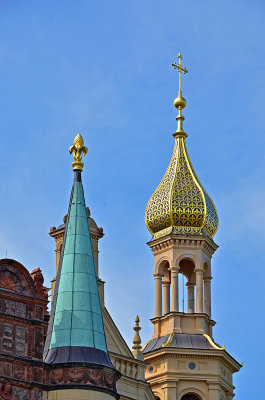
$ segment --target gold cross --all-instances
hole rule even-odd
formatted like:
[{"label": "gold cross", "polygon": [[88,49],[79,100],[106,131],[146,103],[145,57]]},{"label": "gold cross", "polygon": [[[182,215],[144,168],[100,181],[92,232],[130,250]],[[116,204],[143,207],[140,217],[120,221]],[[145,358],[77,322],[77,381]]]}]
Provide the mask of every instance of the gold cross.
[{"label": "gold cross", "polygon": [[182,57],[180,52],[177,57],[178,57],[179,61],[178,60],[178,64],[175,62],[172,64],[173,68],[178,70],[179,74],[179,93],[181,93],[181,73],[183,72],[184,74],[188,73],[188,71],[185,66],[184,68],[181,63]]}]

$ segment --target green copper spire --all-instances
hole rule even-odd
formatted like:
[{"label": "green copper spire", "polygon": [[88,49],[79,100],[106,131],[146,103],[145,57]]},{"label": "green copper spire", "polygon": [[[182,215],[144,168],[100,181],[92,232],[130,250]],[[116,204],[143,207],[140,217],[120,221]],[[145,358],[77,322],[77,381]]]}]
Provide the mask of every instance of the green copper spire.
[{"label": "green copper spire", "polygon": [[51,337],[50,348],[66,346],[76,346],[93,347],[107,352],[98,290],[90,237],[85,204],[82,182],[74,182],[73,187],[73,193],[70,206],[65,243],[60,274],[60,281],[58,287],[54,321]]},{"label": "green copper spire", "polygon": [[83,362],[94,363],[112,366],[107,351],[97,280],[94,263],[83,188],[81,180],[81,169],[83,165],[78,169],[75,161],[74,170],[75,176],[70,201],[65,230],[64,240],[62,249],[52,307],[44,352],[44,360],[48,363],[69,362]]}]

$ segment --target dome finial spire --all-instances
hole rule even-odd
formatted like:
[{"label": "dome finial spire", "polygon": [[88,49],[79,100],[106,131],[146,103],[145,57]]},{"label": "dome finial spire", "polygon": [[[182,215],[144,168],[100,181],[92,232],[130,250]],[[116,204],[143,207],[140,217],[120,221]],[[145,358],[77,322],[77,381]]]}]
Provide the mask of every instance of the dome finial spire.
[{"label": "dome finial spire", "polygon": [[70,154],[75,153],[73,154],[74,158],[74,162],[72,164],[74,172],[78,170],[81,171],[83,170],[84,163],[81,161],[84,153],[85,156],[88,150],[86,146],[84,146],[84,141],[82,136],[79,132],[75,137],[74,141],[74,145],[71,146],[69,150]]},{"label": "dome finial spire", "polygon": [[188,72],[187,68],[182,66],[181,62],[182,58],[181,53],[179,53],[177,57],[178,57],[178,65],[175,61],[172,65],[174,68],[178,70],[179,74],[179,87],[178,96],[174,101],[174,106],[178,109],[179,113],[176,119],[178,122],[178,127],[176,133],[174,134],[175,138],[177,136],[182,136],[186,137],[188,135],[184,132],[183,127],[183,120],[185,119],[182,115],[182,110],[186,105],[186,101],[184,97],[182,97],[181,84],[181,75],[182,73],[186,74]]}]

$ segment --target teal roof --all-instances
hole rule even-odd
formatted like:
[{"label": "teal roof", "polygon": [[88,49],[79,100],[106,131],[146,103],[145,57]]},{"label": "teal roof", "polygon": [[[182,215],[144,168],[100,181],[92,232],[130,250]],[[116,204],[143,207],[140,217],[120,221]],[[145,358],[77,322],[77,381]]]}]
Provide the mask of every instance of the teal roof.
[{"label": "teal roof", "polygon": [[87,347],[101,350],[107,353],[106,341],[104,331],[101,308],[93,256],[83,189],[80,172],[80,181],[75,181],[73,185],[66,226],[64,241],[58,273],[46,343],[46,353],[51,349],[66,347]]}]

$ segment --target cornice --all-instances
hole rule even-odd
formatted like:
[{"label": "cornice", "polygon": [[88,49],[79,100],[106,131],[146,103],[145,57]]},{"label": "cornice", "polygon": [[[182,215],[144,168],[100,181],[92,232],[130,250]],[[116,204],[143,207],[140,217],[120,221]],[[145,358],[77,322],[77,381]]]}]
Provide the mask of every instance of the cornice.
[{"label": "cornice", "polygon": [[215,251],[217,250],[218,246],[214,241],[207,236],[184,235],[177,235],[172,234],[153,240],[152,240],[147,243],[155,255],[165,251],[169,249],[188,249],[192,248],[201,250],[211,258]]},{"label": "cornice", "polygon": [[227,351],[223,350],[219,350],[211,349],[207,350],[185,349],[171,348],[169,347],[167,348],[164,347],[149,353],[145,353],[144,356],[145,361],[150,362],[151,359],[156,359],[160,358],[161,360],[165,360],[169,358],[187,358],[202,359],[221,360],[230,368],[232,368],[235,372],[239,371],[242,366],[239,362],[234,359]]},{"label": "cornice", "polygon": [[50,302],[45,299],[44,298],[32,295],[25,294],[14,292],[8,289],[0,288],[0,292],[1,298],[4,298],[9,300],[21,302],[19,301],[25,301],[32,304],[33,303],[39,305],[45,306]]},{"label": "cornice", "polygon": [[53,228],[50,228],[49,236],[50,234],[50,236],[55,238],[55,240],[57,240],[62,237],[63,237],[64,233],[64,227],[57,230],[55,227],[51,227]]}]

